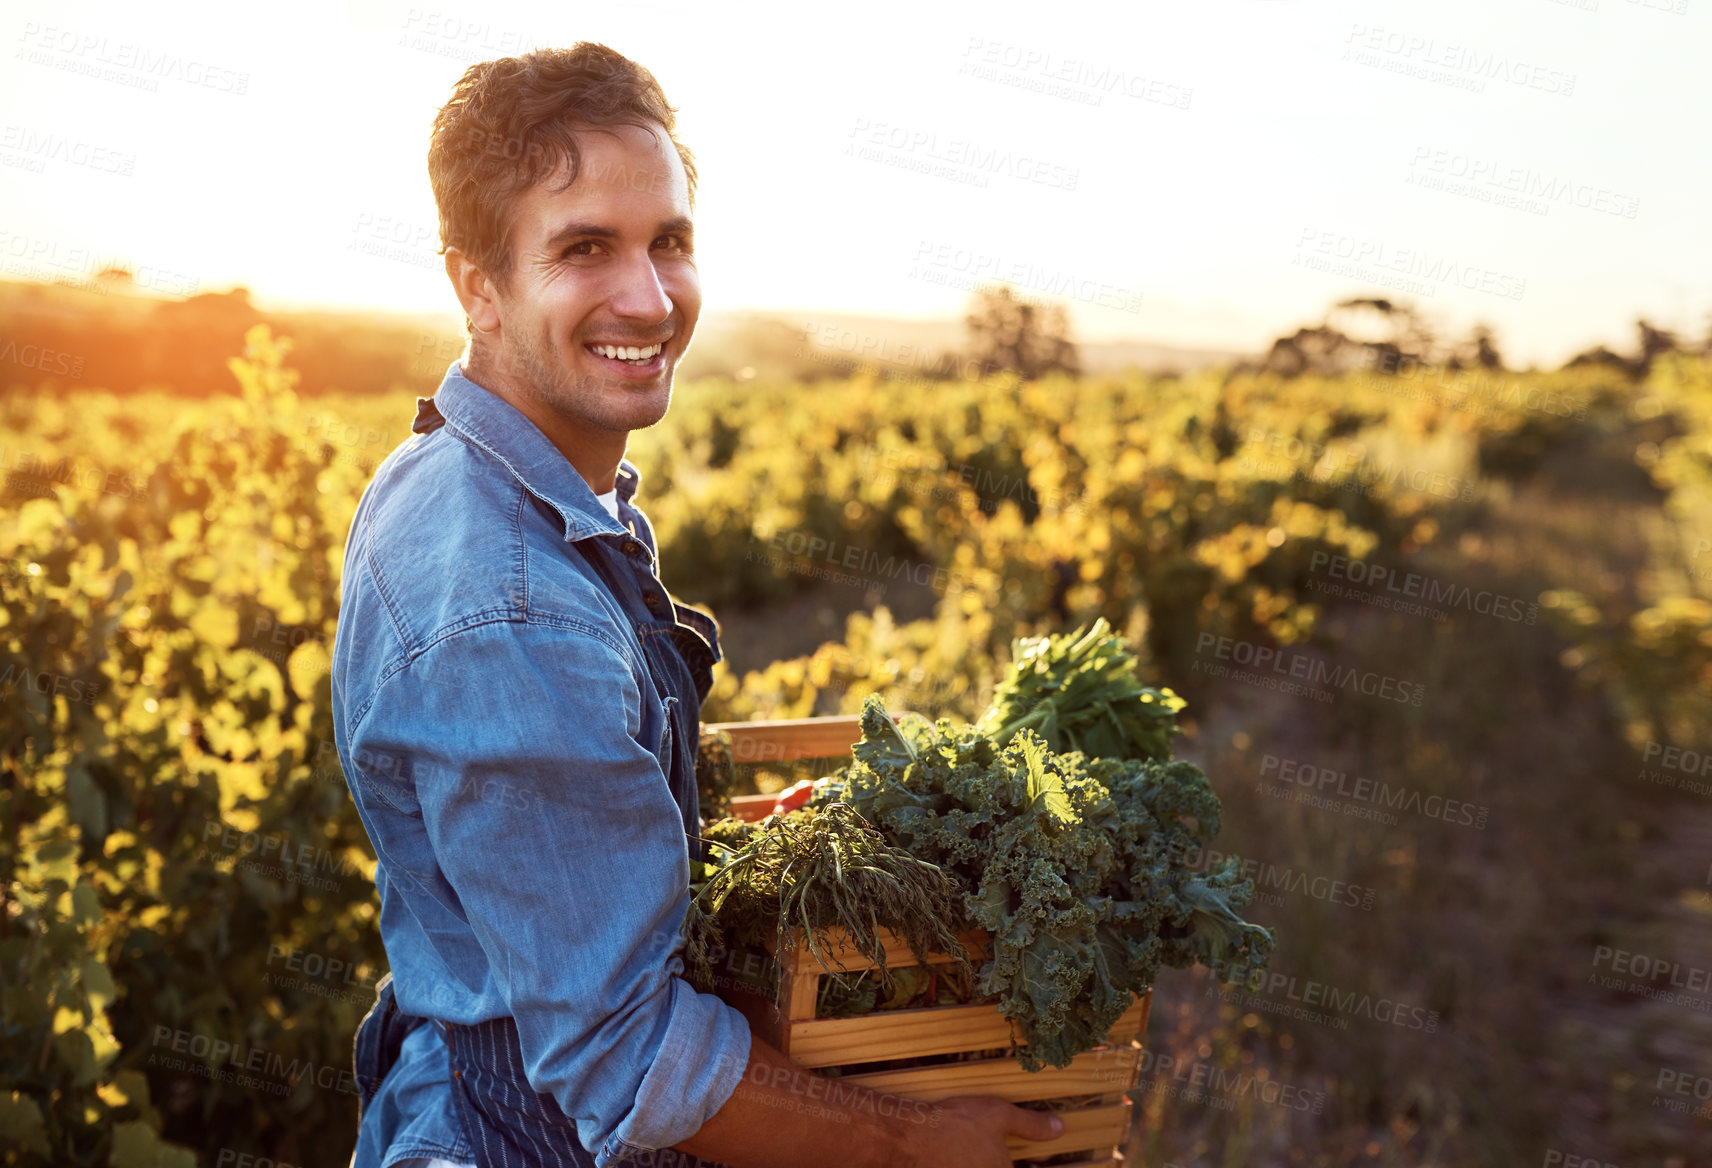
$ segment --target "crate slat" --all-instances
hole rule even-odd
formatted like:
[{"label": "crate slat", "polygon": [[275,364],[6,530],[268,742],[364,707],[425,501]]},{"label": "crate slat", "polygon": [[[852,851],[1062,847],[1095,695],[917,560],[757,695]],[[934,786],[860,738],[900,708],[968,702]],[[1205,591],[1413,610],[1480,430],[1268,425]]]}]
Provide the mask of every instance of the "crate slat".
[{"label": "crate slat", "polygon": [[1114,1148],[1124,1143],[1128,1136],[1132,1105],[1125,1103],[1057,1112],[1066,1125],[1063,1133],[1055,1139],[1031,1143],[1008,1136],[1006,1141],[1013,1160],[1042,1158],[1069,1152],[1087,1151],[1097,1157],[1099,1149]]},{"label": "crate slat", "polygon": [[[841,928],[831,928],[826,931],[826,943],[820,948],[827,964],[823,967],[819,959],[798,942],[790,945],[787,951],[787,966],[794,973],[859,972],[871,969],[871,962],[850,942],[848,933]],[[911,967],[921,964],[906,942],[890,930],[880,929],[878,936],[883,945],[888,969]],[[988,941],[985,930],[973,929],[959,936],[972,961],[979,959]],[[951,963],[956,958],[945,954],[931,953],[926,956],[930,964]],[[767,939],[768,952],[775,954],[776,938]]]},{"label": "crate slat", "polygon": [[994,1095],[1011,1102],[1037,1101],[1062,1096],[1080,1096],[1122,1092],[1133,1089],[1139,1072],[1140,1048],[1134,1045],[1083,1052],[1064,1068],[1047,1068],[1035,1073],[1025,1071],[1016,1059],[1008,1057],[846,1076],[841,1081],[863,1085],[874,1090],[932,1102],[962,1094]]},{"label": "crate slat", "polygon": [[731,736],[733,758],[738,764],[794,761],[799,759],[830,758],[846,754],[861,737],[860,720],[855,716],[831,716],[797,719],[703,724],[703,730],[727,732]]},{"label": "crate slat", "polygon": [[784,1052],[804,1067],[820,1067],[1006,1047],[1012,1043],[1012,1025],[990,1003],[876,1012],[846,1019],[819,1019],[786,1023]]},{"label": "crate slat", "polygon": [[733,796],[730,800],[730,807],[732,816],[745,822],[757,822],[771,814],[777,799],[777,794],[745,795]]},{"label": "crate slat", "polygon": [[[782,1036],[785,1052],[804,1066],[820,1067],[991,1049],[1010,1045],[1015,1029],[992,1003],[875,1012],[851,1018],[787,1022]],[[1135,1001],[1108,1033],[1108,1043],[1121,1046],[1144,1032],[1151,1000],[1151,992]]]},{"label": "crate slat", "polygon": [[1108,1032],[1107,1041],[1113,1044],[1120,1044],[1141,1039],[1145,1034],[1150,1015],[1152,992],[1151,987],[1132,1003]]}]

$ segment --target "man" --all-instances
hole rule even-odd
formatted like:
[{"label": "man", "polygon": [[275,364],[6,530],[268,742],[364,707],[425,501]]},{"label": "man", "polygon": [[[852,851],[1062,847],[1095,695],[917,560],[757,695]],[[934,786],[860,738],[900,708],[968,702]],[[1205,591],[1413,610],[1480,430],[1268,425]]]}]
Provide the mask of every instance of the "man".
[{"label": "man", "polygon": [[1008,1165],[1004,1135],[1049,1139],[1059,1121],[985,1097],[903,1108],[838,1097],[749,1032],[742,1014],[684,982],[678,940],[698,819],[693,768],[699,709],[720,651],[713,620],[670,599],[657,576],[652,528],[633,502],[640,476],[624,457],[628,434],[666,415],[675,367],[691,340],[701,303],[693,236],[694,159],[673,138],[674,112],[649,72],[601,45],[585,44],[472,66],[436,120],[429,157],[448,274],[469,320],[469,351],[419,409],[414,436],[384,462],[359,505],[347,547],[332,681],[336,740],[358,810],[377,853],[380,925],[392,972],[355,1042],[362,1119],[353,1168],[432,1163],[521,1166],[684,1162],[697,1155],[734,1166]]}]

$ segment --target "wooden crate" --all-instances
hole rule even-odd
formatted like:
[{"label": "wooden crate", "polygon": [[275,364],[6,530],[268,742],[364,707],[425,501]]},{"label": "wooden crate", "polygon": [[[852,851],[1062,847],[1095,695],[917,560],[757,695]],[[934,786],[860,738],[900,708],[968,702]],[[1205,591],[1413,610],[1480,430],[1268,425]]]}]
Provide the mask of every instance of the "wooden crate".
[{"label": "wooden crate", "polygon": [[[737,992],[731,999],[746,1014],[755,1033],[807,1068],[845,1067],[844,1081],[927,1102],[963,1094],[991,1094],[1016,1102],[1080,1100],[1080,1105],[1059,1112],[1066,1125],[1061,1137],[1044,1142],[1009,1141],[1013,1161],[1081,1153],[1074,1167],[1119,1162],[1131,1119],[1130,1092],[1137,1082],[1152,991],[1133,1003],[1099,1047],[1076,1057],[1069,1066],[1030,1073],[1010,1054],[972,1059],[957,1057],[1010,1047],[1015,1027],[991,1004],[951,1005],[888,1011],[843,1020],[815,1018],[821,978],[828,972],[814,956],[795,944],[773,954],[780,976],[779,1004]],[[842,755],[861,737],[855,716],[711,724],[706,728],[728,732],[738,761],[787,761]],[[834,934],[834,945],[824,953],[831,971],[859,973],[870,968],[869,960]],[[771,812],[774,795],[734,798],[734,814],[756,821]],[[920,964],[905,943],[885,933],[887,968],[903,968]],[[935,1063],[900,1069],[862,1070],[862,1065],[905,1059],[938,1059]],[[987,944],[984,932],[964,934],[964,948],[977,957]],[[929,954],[929,963],[952,962],[950,955]]]}]

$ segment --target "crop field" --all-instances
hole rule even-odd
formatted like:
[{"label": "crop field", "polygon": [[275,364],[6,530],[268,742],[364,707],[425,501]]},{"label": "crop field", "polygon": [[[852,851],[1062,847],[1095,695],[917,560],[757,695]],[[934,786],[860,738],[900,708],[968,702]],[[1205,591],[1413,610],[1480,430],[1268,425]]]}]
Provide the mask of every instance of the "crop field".
[{"label": "crop field", "polygon": [[[1192,866],[1239,855],[1256,894],[1246,913],[1278,937],[1269,968],[1246,983],[1223,985],[1204,968],[1160,972],[1127,1154],[1138,1165],[1458,1165],[1712,1162],[1712,376],[1712,357],[1667,351],[1639,375],[1600,365],[1527,373],[1423,367],[1292,378],[1215,369],[1186,375],[789,382],[708,378],[679,385],[665,422],[630,441],[668,588],[719,618],[725,652],[704,722],[858,713],[871,694],[894,709],[972,721],[986,708],[1018,637],[1066,632],[1104,617],[1141,658],[1141,681],[1184,697],[1177,754],[1204,769],[1225,809],[1221,837]],[[346,529],[373,467],[410,434],[409,394],[320,395],[297,383],[289,344],[258,327],[230,364],[238,392],[209,397],[13,389],[0,398],[5,503],[0,528],[0,1164],[340,1165],[356,1138],[351,1041],[385,968],[370,851],[333,748],[328,679]]]}]

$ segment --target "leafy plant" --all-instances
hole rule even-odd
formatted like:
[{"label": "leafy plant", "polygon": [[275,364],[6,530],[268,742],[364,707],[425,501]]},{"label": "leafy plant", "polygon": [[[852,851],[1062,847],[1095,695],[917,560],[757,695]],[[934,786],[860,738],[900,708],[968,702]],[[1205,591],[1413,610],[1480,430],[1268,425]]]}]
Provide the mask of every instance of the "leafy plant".
[{"label": "leafy plant", "polygon": [[1187,704],[1174,691],[1141,685],[1137,675],[1138,660],[1102,616],[1088,629],[1080,628],[1066,635],[1020,638],[1013,642],[1011,666],[998,686],[992,704],[975,728],[1001,746],[1023,729],[1033,730],[1055,752],[1081,751],[1096,757],[1163,759],[1171,756],[1170,738],[1177,732],[1174,716]]},{"label": "leafy plant", "polygon": [[1187,762],[1093,758],[1079,752],[1058,755],[1026,727],[1002,747],[974,728],[916,718],[894,723],[878,697],[864,705],[854,763],[828,797],[846,800],[904,850],[943,868],[958,883],[964,920],[989,932],[993,955],[980,969],[979,992],[996,998],[1002,1013],[1018,1022],[1028,1045],[1018,1053],[1025,1067],[1059,1066],[1099,1042],[1137,995],[1153,984],[1159,965],[1205,964],[1226,981],[1242,978],[1263,966],[1274,944],[1270,930],[1244,922],[1233,912],[1252,896],[1252,882],[1238,881],[1233,857],[1208,874],[1190,872],[1181,861],[1217,834],[1221,818],[1218,800],[1201,771]]}]

